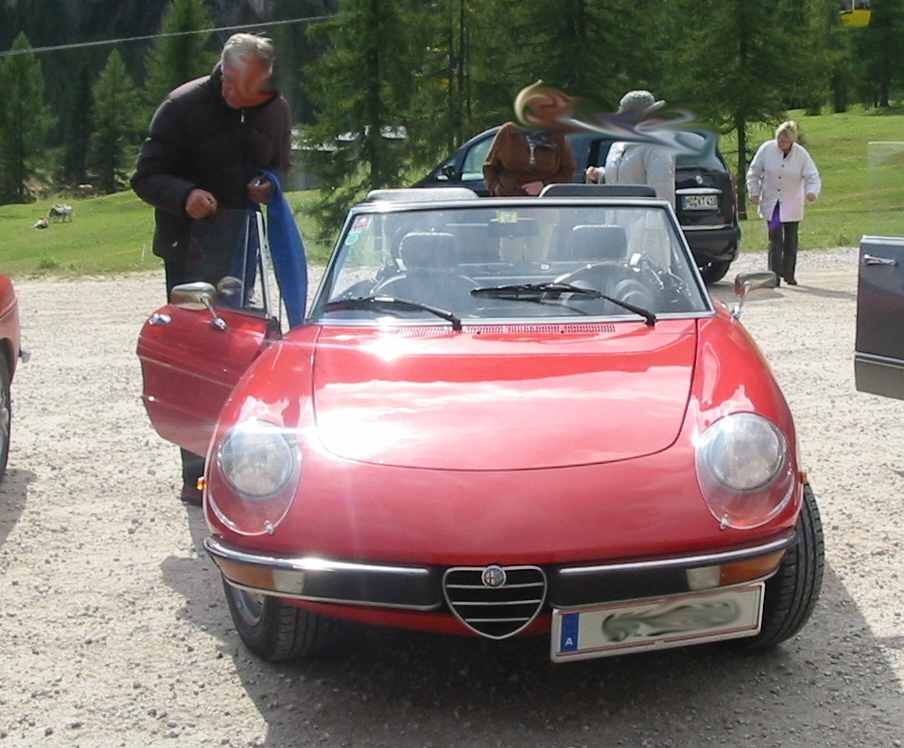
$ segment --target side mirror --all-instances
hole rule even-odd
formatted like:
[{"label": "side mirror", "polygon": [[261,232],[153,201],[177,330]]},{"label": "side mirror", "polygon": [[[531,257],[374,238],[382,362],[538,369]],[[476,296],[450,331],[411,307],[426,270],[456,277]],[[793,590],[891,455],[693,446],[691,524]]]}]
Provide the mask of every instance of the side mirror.
[{"label": "side mirror", "polygon": [[736,276],[734,283],[734,288],[737,299],[737,303],[732,312],[735,319],[739,319],[741,315],[744,303],[748,294],[752,291],[764,288],[776,288],[778,285],[778,276],[773,271],[762,272],[742,273]]},{"label": "side mirror", "polygon": [[436,177],[438,181],[448,181],[457,179],[458,175],[454,164],[450,163],[444,165],[439,169]]},{"label": "side mirror", "polygon": [[205,306],[215,298],[216,294],[216,290],[212,284],[204,282],[194,282],[177,285],[173,288],[170,294],[170,303],[175,305],[192,304]]},{"label": "side mirror", "polygon": [[242,291],[243,285],[241,280],[233,276],[225,276],[217,283],[216,290],[216,294],[217,300],[226,306],[233,308],[242,308]]},{"label": "side mirror", "polygon": [[216,297],[217,292],[212,284],[204,282],[193,282],[175,286],[170,293],[170,302],[174,305],[202,306],[208,310],[212,318],[210,323],[213,328],[222,331],[227,328],[226,322],[217,315],[213,307],[213,301]]}]

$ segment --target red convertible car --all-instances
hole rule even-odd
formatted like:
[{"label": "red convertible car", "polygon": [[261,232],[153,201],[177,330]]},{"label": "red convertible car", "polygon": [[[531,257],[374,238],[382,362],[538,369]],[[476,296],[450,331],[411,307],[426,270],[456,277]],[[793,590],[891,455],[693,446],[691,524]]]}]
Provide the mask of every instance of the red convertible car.
[{"label": "red convertible car", "polygon": [[536,198],[477,198],[467,189],[378,191],[350,212],[305,323],[284,333],[274,319],[265,288],[256,289],[243,310],[228,306],[213,284],[181,285],[143,327],[138,345],[148,415],[161,436],[205,457],[204,512],[211,532],[204,545],[220,569],[233,621],[246,646],[268,660],[313,654],[331,639],[337,619],[483,638],[544,635],[556,662],[725,640],[756,648],[770,647],[797,633],[810,616],[821,587],[824,550],[818,507],[801,466],[792,414],[763,356],[737,317],[747,291],[776,281],[770,272],[737,277],[739,304],[733,312],[710,298],[670,206],[639,189],[559,185]]},{"label": "red convertible car", "polygon": [[11,432],[11,404],[10,387],[20,355],[20,331],[16,296],[11,280],[0,274],[0,481],[5,474],[8,460]]}]

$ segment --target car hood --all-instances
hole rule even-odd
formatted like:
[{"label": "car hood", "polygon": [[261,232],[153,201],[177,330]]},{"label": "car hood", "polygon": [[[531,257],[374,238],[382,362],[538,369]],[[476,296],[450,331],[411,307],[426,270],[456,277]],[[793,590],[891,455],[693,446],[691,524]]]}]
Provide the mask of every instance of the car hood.
[{"label": "car hood", "polygon": [[653,329],[638,323],[522,326],[468,327],[456,334],[446,328],[396,327],[385,330],[325,327],[318,337],[314,359],[313,392],[317,434],[324,448],[335,456],[351,460],[406,467],[459,470],[512,470],[593,464],[633,458],[663,450],[676,440],[682,424],[692,382],[696,340],[695,320],[661,320]]}]

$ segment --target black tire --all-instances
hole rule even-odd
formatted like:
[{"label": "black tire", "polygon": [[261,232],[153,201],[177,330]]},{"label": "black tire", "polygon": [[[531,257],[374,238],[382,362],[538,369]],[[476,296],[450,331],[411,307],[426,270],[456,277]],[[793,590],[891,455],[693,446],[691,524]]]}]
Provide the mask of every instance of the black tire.
[{"label": "black tire", "polygon": [[0,482],[5,475],[8,461],[11,435],[12,409],[10,391],[10,376],[8,364],[4,355],[0,352]]},{"label": "black tire", "polygon": [[[257,596],[232,586],[224,577],[223,586],[233,622],[243,642],[249,649],[262,658],[272,662],[285,661],[318,654],[336,640],[337,623],[309,611],[288,604],[276,597],[265,595]],[[252,605],[257,606],[255,610],[249,609]]]},{"label": "black tire", "polygon": [[708,262],[699,269],[706,285],[711,285],[716,283],[722,279],[726,275],[731,264],[731,261],[714,261]]},{"label": "black tire", "polygon": [[821,521],[816,501],[810,485],[805,483],[803,503],[797,525],[797,543],[787,550],[776,574],[766,582],[764,607],[761,631],[756,637],[738,640],[739,645],[752,649],[769,649],[795,635],[809,619],[821,590],[824,568],[824,543]]}]

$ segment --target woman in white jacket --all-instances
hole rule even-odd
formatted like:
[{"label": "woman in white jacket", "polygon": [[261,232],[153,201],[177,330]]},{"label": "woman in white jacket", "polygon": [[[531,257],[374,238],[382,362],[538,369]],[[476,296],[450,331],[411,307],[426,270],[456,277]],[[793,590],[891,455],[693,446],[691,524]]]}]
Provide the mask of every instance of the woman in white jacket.
[{"label": "woman in white jacket", "polygon": [[775,130],[775,139],[762,143],[750,165],[746,178],[747,188],[751,201],[758,206],[758,214],[767,221],[769,240],[768,268],[782,278],[790,285],[797,285],[795,273],[798,244],[798,225],[804,215],[804,202],[816,201],[821,189],[821,182],[817,168],[806,149],[797,143],[797,125],[792,121],[786,121]]}]

